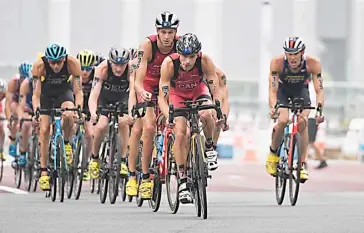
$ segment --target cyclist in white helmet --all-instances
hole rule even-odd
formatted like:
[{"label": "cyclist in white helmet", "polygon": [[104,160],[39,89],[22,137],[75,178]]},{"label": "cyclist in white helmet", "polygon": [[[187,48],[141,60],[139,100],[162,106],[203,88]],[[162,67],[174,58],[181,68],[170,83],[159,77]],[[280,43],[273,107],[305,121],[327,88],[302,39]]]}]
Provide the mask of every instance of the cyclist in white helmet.
[{"label": "cyclist in white helmet", "polygon": [[[319,60],[310,56],[305,56],[305,50],[306,46],[303,40],[299,37],[288,37],[283,44],[284,54],[272,59],[270,64],[269,85],[269,104],[271,109],[270,114],[273,119],[275,116],[276,104],[288,105],[288,98],[304,98],[304,105],[311,105],[310,97],[308,87],[309,78],[312,73],[312,79],[316,94],[316,107],[320,104],[324,107],[324,100],[323,79],[321,73],[321,64]],[[277,174],[277,165],[279,158],[277,154],[277,150],[279,146],[286,126],[289,120],[289,113],[288,109],[278,109],[278,123],[274,126],[272,134],[272,141],[269,154],[267,158],[266,165],[267,172],[272,175]],[[302,168],[300,175],[302,182],[306,181],[309,177],[306,168],[306,153],[308,146],[308,139],[307,120],[310,110],[305,110],[300,114],[299,121],[299,128],[301,136],[301,150],[300,152],[302,164]],[[318,123],[323,122],[323,116],[315,116]]]},{"label": "cyclist in white helmet", "polygon": [[[99,150],[104,137],[107,132],[108,123],[109,125],[107,114],[101,113],[100,117],[97,122],[96,110],[99,105],[105,108],[110,104],[115,104],[117,101],[127,105],[129,114],[119,117],[119,135],[122,142],[127,142],[129,138],[129,128],[133,121],[131,110],[136,101],[134,89],[134,78],[131,78],[130,65],[129,66],[130,56],[129,50],[121,48],[111,48],[109,52],[109,58],[104,61],[95,68],[95,75],[89,100],[89,108],[91,116],[91,121],[95,124],[93,131],[93,143],[91,155],[91,160],[89,166],[90,174],[91,178],[96,179],[99,177],[99,170],[100,164],[98,159],[99,157]],[[127,143],[121,143],[121,162],[120,175],[128,175],[128,170],[126,164]]]}]

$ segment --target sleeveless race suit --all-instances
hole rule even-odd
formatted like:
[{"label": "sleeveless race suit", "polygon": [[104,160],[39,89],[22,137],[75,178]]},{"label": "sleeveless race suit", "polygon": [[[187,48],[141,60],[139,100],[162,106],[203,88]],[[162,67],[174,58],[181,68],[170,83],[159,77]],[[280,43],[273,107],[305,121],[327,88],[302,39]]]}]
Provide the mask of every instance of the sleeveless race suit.
[{"label": "sleeveless race suit", "polygon": [[24,111],[27,112],[31,112],[29,113],[33,112],[33,108],[32,101],[33,91],[32,78],[28,77],[30,78],[27,78],[29,85],[28,83],[29,87],[29,90],[27,95],[26,96],[26,102]]},{"label": "sleeveless race suit", "polygon": [[180,57],[178,53],[175,53],[169,56],[172,59],[174,67],[174,75],[171,80],[170,84],[171,88],[169,98],[169,103],[173,104],[175,108],[179,108],[184,107],[184,104],[179,102],[190,100],[196,101],[194,100],[205,98],[211,100],[211,95],[209,89],[207,85],[203,80],[203,74],[201,61],[202,57],[202,53],[199,53],[194,66],[189,72],[185,71],[181,68],[179,59]]},{"label": "sleeveless race suit", "polygon": [[50,109],[54,106],[55,107],[60,107],[63,102],[69,101],[74,102],[74,98],[70,75],[67,68],[67,56],[66,56],[64,64],[60,72],[55,74],[50,66],[47,59],[43,56],[42,58],[45,68],[46,74],[44,79],[41,79],[42,83],[41,89],[40,106],[43,109]]},{"label": "sleeveless race suit", "polygon": [[82,82],[82,87],[84,99],[83,102],[84,108],[84,112],[88,112],[89,110],[88,103],[92,87],[93,77],[94,77],[95,69],[92,69],[92,70],[88,78],[89,78],[87,82]]},{"label": "sleeveless race suit", "polygon": [[311,104],[309,92],[308,87],[309,79],[311,76],[311,74],[307,72],[307,66],[305,57],[303,57],[302,66],[299,72],[294,73],[290,70],[288,62],[286,58],[284,58],[284,62],[283,69],[279,74],[279,84],[277,94],[277,101],[279,104],[288,105],[289,103],[288,97],[289,99],[290,97],[292,101],[294,97],[295,98],[303,98],[306,106]]},{"label": "sleeveless race suit", "polygon": [[[98,101],[98,105],[105,107],[110,104],[115,104],[117,101],[126,105],[126,107],[128,106],[129,92],[129,82],[128,75],[129,65],[126,66],[124,73],[120,76],[119,77],[115,75],[112,71],[111,64],[109,60],[108,63],[108,76],[107,80],[103,81],[101,92]],[[127,113],[127,108],[125,108],[125,113]]]},{"label": "sleeveless race suit", "polygon": [[[173,47],[169,53],[165,54],[161,53],[157,45],[157,35],[152,35],[148,37],[147,38],[151,41],[152,47],[152,57],[150,61],[148,61],[147,71],[146,72],[146,76],[144,77],[143,84],[145,90],[151,93],[152,93],[152,99],[156,99],[156,96],[158,96],[159,89],[160,71],[161,66],[164,59],[168,56],[174,53],[176,53],[176,43],[178,39],[178,37],[175,38]],[[143,101],[138,95],[138,100],[139,102],[143,102]]]}]

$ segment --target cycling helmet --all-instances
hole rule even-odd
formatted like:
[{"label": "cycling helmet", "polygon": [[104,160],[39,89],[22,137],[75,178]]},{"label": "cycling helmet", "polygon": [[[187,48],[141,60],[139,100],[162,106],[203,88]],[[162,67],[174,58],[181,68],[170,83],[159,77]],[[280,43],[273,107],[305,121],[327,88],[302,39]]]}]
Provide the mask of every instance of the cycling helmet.
[{"label": "cycling helmet", "polygon": [[157,16],[156,19],[155,25],[157,29],[177,29],[179,25],[179,20],[176,14],[166,11]]},{"label": "cycling helmet", "polygon": [[137,58],[138,54],[138,50],[135,48],[130,48],[129,50],[131,58],[132,61],[134,59]]},{"label": "cycling helmet", "polygon": [[80,62],[81,66],[85,67],[92,66],[94,65],[96,58],[93,52],[89,50],[83,49],[85,50],[81,50],[77,55],[77,58]]},{"label": "cycling helmet", "polygon": [[176,47],[178,53],[184,55],[196,54],[196,53],[200,52],[201,48],[201,44],[196,35],[195,35],[191,33],[187,33],[179,38],[177,42]]},{"label": "cycling helmet", "polygon": [[30,76],[31,74],[32,64],[26,63],[21,63],[21,65],[19,67],[19,74],[21,77],[25,77],[26,78]]},{"label": "cycling helmet", "polygon": [[97,66],[105,60],[105,59],[100,53],[96,53],[95,56],[95,61],[94,66]]},{"label": "cycling helmet", "polygon": [[52,60],[60,60],[66,56],[67,54],[67,53],[66,49],[62,46],[58,44],[52,44],[48,46],[45,52],[45,55],[47,59]]},{"label": "cycling helmet", "polygon": [[306,47],[304,41],[299,37],[287,37],[285,41],[283,47],[286,53],[290,53],[292,54],[297,53],[301,51],[305,50]]},{"label": "cycling helmet", "polygon": [[116,48],[111,48],[109,52],[109,60],[114,63],[117,64],[124,64],[129,62],[130,58],[130,53],[128,49],[120,48],[122,49]]},{"label": "cycling helmet", "polygon": [[2,80],[0,78],[0,93],[4,93],[6,90],[6,83]]}]

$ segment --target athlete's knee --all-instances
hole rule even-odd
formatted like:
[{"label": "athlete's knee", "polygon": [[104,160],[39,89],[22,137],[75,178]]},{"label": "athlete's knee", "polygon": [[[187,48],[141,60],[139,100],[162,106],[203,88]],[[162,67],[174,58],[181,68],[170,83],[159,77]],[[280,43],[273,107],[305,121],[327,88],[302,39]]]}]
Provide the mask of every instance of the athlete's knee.
[{"label": "athlete's knee", "polygon": [[278,127],[281,128],[287,127],[286,126],[289,122],[289,117],[284,115],[280,115],[278,118]]},{"label": "athlete's knee", "polygon": [[153,135],[155,131],[155,123],[149,122],[145,124],[143,124],[143,133],[147,135]]},{"label": "athlete's knee", "polygon": [[131,135],[130,137],[136,138],[140,138],[142,134],[142,127],[135,125],[131,128]]},{"label": "athlete's knee", "polygon": [[41,124],[40,127],[40,136],[46,137],[47,136],[50,134],[50,125],[45,124]]}]

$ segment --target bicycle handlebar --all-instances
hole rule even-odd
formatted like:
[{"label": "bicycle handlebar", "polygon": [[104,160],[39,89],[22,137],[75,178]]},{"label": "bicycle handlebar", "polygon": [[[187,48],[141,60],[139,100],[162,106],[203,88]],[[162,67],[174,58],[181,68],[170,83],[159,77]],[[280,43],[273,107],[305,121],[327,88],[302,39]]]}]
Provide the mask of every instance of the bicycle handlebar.
[{"label": "bicycle handlebar", "polygon": [[184,107],[175,109],[171,103],[169,106],[169,123],[172,124],[173,122],[174,115],[177,113],[180,113],[191,112],[191,110],[195,110],[198,112],[204,110],[215,109],[218,118],[220,121],[223,117],[223,116],[220,105],[220,101],[216,100],[215,103],[216,104],[202,105],[202,103],[207,101],[207,99],[201,99],[203,100],[189,101],[191,100],[187,101],[179,102],[182,103],[186,106]]},{"label": "bicycle handlebar", "polygon": [[60,108],[44,109],[40,109],[39,106],[36,110],[36,120],[38,121],[40,114],[46,114],[57,115],[55,116],[60,115],[64,112],[69,111],[77,112],[79,118],[82,118],[82,111],[80,106],[76,107],[78,108]]}]

